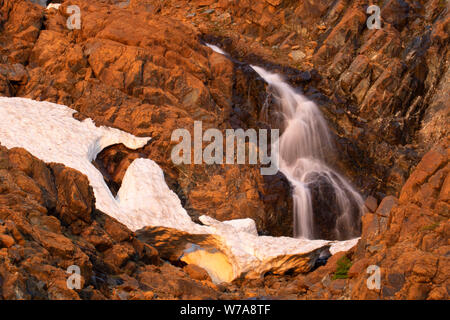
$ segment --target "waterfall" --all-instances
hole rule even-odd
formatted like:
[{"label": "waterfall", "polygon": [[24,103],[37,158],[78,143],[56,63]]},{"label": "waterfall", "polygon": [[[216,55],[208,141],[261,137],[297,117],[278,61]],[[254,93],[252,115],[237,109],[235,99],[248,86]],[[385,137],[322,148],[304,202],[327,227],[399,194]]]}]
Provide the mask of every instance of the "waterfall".
[{"label": "waterfall", "polygon": [[[279,143],[279,150],[280,156],[279,167],[293,186],[294,210],[294,237],[312,239],[319,238],[332,238],[340,240],[350,239],[360,235],[360,220],[363,204],[362,198],[343,177],[326,164],[327,155],[333,153],[333,144],[326,122],[317,106],[311,101],[297,92],[277,74],[271,73],[260,67],[252,66],[255,71],[267,82],[280,109],[283,130]],[[262,112],[268,115],[267,104]]]},{"label": "waterfall", "polygon": [[[259,66],[251,66],[268,84],[280,109],[275,115],[282,120],[281,124],[283,131],[279,143],[279,168],[288,179],[293,187],[294,211],[294,236],[298,238],[315,239],[342,240],[352,239],[360,235],[361,227],[361,217],[364,203],[361,197],[347,181],[327,164],[326,157],[334,152],[333,143],[326,122],[317,106],[311,101],[297,92],[277,74],[269,72]],[[267,100],[260,111],[267,122],[274,113],[269,115],[269,104]],[[206,43],[209,48],[218,53],[228,56],[223,50],[216,46]]]},{"label": "waterfall", "polygon": [[227,55],[222,49],[217,46],[210,44],[206,43],[206,46],[210,48],[214,51],[225,56],[227,56]]}]

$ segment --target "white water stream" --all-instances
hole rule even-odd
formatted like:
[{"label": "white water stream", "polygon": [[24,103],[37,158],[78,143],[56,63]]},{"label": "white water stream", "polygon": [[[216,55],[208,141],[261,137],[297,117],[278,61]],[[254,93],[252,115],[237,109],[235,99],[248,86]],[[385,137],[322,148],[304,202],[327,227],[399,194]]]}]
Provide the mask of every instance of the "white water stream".
[{"label": "white water stream", "polygon": [[[284,173],[294,188],[293,194],[294,204],[294,236],[298,238],[315,239],[321,237],[324,233],[317,224],[319,214],[322,218],[322,227],[334,228],[331,232],[325,232],[336,239],[343,240],[354,238],[360,234],[359,225],[364,203],[363,199],[346,180],[326,163],[327,156],[334,152],[333,144],[326,122],[316,104],[299,93],[276,73],[272,73],[258,66],[251,66],[255,72],[269,84],[269,88],[279,106],[283,121],[281,125],[284,130],[279,141],[279,170]],[[212,50],[223,55],[228,55],[216,45],[206,44]],[[268,118],[268,105],[264,105],[262,112]]]},{"label": "white water stream", "polygon": [[[313,196],[319,197],[320,200],[333,201],[332,206],[337,206],[336,211],[340,214],[335,219],[335,233],[338,239],[348,239],[356,236],[359,230],[355,230],[355,220],[360,218],[363,201],[361,197],[345,179],[326,164],[327,154],[333,153],[333,145],[327,125],[316,104],[297,92],[277,74],[269,72],[258,66],[251,66],[270,86],[282,113],[284,130],[279,141],[280,170],[284,173],[294,187],[294,236],[312,239],[317,236],[316,227],[314,223],[314,214],[318,214],[313,205]],[[312,194],[311,188],[316,183],[325,184],[328,194]],[[320,185],[316,185],[321,193]]]}]

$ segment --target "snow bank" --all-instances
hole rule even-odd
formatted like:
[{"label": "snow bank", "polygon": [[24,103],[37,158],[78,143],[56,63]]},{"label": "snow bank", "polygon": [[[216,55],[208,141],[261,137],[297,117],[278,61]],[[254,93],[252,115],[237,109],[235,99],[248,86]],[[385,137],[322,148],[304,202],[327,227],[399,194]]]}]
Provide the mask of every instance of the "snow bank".
[{"label": "snow bank", "polygon": [[19,147],[26,149],[35,156],[43,161],[61,163],[79,171],[87,176],[94,191],[97,208],[131,227],[137,226],[134,217],[123,212],[119,204],[114,198],[106,184],[102,175],[91,162],[95,159],[98,153],[108,146],[121,143],[132,149],[140,148],[146,145],[150,138],[138,138],[132,135],[116,129],[104,127],[96,127],[92,119],[87,119],[81,122],[72,117],[75,111],[65,106],[44,102],[40,102],[19,98],[8,98],[0,97],[0,142],[8,148]]},{"label": "snow bank", "polygon": [[[200,252],[191,258],[191,262],[200,265],[204,265],[217,282],[231,280],[239,276],[250,272],[262,273],[275,267],[292,268],[294,264],[313,263],[320,253],[339,243],[322,240],[312,240],[278,237],[258,236],[254,222],[250,218],[225,222],[220,222],[208,216],[199,217],[204,226],[193,223],[176,194],[170,190],[165,182],[162,170],[156,163],[149,159],[136,159],[127,170],[120,189],[116,198],[112,195],[101,174],[91,163],[101,150],[111,145],[122,143],[130,149],[136,149],[145,146],[151,138],[139,138],[114,128],[96,127],[91,118],[80,122],[72,117],[75,111],[65,106],[46,102],[41,102],[20,98],[8,98],[0,97],[0,143],[8,148],[19,147],[26,149],[35,156],[46,162],[58,162],[86,174],[94,191],[97,208],[126,225],[133,231],[148,226],[157,226],[173,228],[193,234],[213,234],[221,241],[221,251],[227,254],[233,270],[224,270],[222,274],[220,268],[221,263],[216,264],[209,261],[201,261],[212,257]],[[293,255],[298,255],[298,260],[292,259]],[[336,248],[348,247],[349,243]],[[282,257],[289,257],[288,261]]]},{"label": "snow bank", "polygon": [[249,218],[244,218],[246,219],[238,219],[226,221],[222,222],[225,224],[230,225],[235,228],[238,232],[246,232],[254,235],[258,235],[256,224],[254,220]]},{"label": "snow bank", "polygon": [[346,251],[347,251],[354,247],[358,242],[360,238],[359,236],[358,238],[342,241],[335,241],[331,243],[330,252],[333,255],[339,252]]}]

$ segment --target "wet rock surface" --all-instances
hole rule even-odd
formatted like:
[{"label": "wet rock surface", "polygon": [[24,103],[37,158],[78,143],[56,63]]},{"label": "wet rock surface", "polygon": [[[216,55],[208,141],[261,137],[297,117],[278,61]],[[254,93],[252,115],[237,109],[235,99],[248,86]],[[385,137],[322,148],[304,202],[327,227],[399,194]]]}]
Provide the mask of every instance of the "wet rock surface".
[{"label": "wet rock surface", "polygon": [[[360,209],[358,203],[350,201],[349,206],[351,207],[348,220],[344,218],[344,213],[340,212],[338,202],[339,200],[331,181],[327,176],[318,174],[310,174],[311,176],[308,185],[311,191],[312,204],[314,212],[313,218],[314,234],[314,239],[344,240],[357,238],[360,234],[361,230],[361,226]],[[348,199],[353,199],[349,190],[343,189]],[[350,221],[350,223],[345,222]]]}]

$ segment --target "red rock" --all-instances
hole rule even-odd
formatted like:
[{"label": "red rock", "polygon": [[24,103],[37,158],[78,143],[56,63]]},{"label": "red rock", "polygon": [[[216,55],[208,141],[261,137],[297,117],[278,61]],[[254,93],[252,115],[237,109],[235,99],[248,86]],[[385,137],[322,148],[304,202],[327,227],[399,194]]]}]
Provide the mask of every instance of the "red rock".
[{"label": "red rock", "polygon": [[408,292],[407,299],[410,300],[425,300],[428,295],[429,290],[430,292],[430,287],[428,284],[420,283],[416,283],[418,284],[413,284],[410,288]]},{"label": "red rock", "polygon": [[85,228],[83,228],[83,230],[80,235],[84,239],[88,242],[92,244],[96,249],[100,251],[104,251],[112,246],[113,243],[111,239],[101,227],[94,220],[93,224]]},{"label": "red rock", "polygon": [[398,199],[392,196],[388,196],[384,198],[383,199],[380,204],[376,210],[376,214],[379,215],[386,217],[389,217],[391,210],[398,202]]},{"label": "red rock", "polygon": [[371,212],[375,212],[378,206],[378,202],[375,197],[369,196],[366,200],[364,204],[367,209]]},{"label": "red rock", "polygon": [[123,266],[132,256],[135,252],[132,248],[131,246],[124,246],[119,244],[115,244],[112,248],[105,252],[105,262],[109,264],[114,267],[119,268]]},{"label": "red rock", "polygon": [[15,242],[13,238],[10,236],[4,234],[0,234],[0,245],[4,247],[8,248],[14,245]]},{"label": "red rock", "polygon": [[60,165],[52,165],[52,170],[55,176],[55,179],[58,196],[57,209],[63,222],[69,224],[79,219],[87,223],[90,223],[92,219],[92,214],[95,200],[93,196],[92,188],[89,184],[87,177],[81,175],[73,169],[66,168]]},{"label": "red rock", "polygon": [[273,6],[277,6],[281,4],[283,0],[264,0]]},{"label": "red rock", "polygon": [[188,264],[190,265],[186,265],[183,269],[192,279],[199,280],[210,280],[210,278],[207,272],[202,268],[192,264]]},{"label": "red rock", "polygon": [[[217,14],[228,13],[232,20],[202,14],[203,7],[186,23],[185,16],[191,5],[186,2],[157,4],[148,0],[131,0],[127,9],[106,2],[75,0],[83,12],[83,30],[70,32],[65,28],[65,9],[48,11],[27,1],[5,0],[0,3],[1,40],[0,93],[6,96],[20,96],[66,104],[78,111],[77,119],[92,118],[98,125],[108,125],[142,136],[153,136],[152,142],[137,153],[116,145],[102,154],[106,180],[117,189],[130,162],[138,156],[154,159],[163,168],[169,186],[179,194],[192,218],[208,214],[222,220],[251,217],[257,222],[258,230],[276,235],[290,235],[292,228],[292,202],[289,185],[283,177],[260,177],[257,167],[175,167],[166,156],[171,147],[170,134],[175,128],[190,127],[193,121],[201,119],[207,127],[260,127],[260,108],[267,100],[265,84],[250,71],[203,46],[198,40],[200,35],[210,35],[216,42],[221,31],[227,29],[227,38],[221,46],[238,60],[270,66],[317,98],[337,140],[338,158],[329,160],[349,176],[362,192],[384,198],[377,212],[364,215],[362,238],[352,256],[351,297],[373,299],[447,299],[449,264],[447,257],[449,232],[449,145],[436,146],[449,135],[448,72],[448,14],[437,0],[418,10],[414,5],[388,0],[382,10],[383,29],[367,30],[366,4],[359,0],[319,1],[192,1],[193,5],[212,6]],[[160,263],[155,249],[144,245],[123,225],[95,210],[92,193],[85,178],[70,169],[46,164],[20,149],[7,150],[0,146],[0,219],[5,222],[6,235],[14,240],[14,245],[0,250],[1,299],[96,298],[141,299],[150,290],[154,298],[207,297],[236,297],[280,294],[280,288],[289,288],[285,294],[296,295],[289,279],[277,276],[268,281],[248,283],[248,288],[234,287],[235,294],[216,291],[188,278],[180,269],[164,267],[170,278],[166,278],[154,264]],[[327,266],[319,268],[306,278],[319,284],[307,284],[310,291],[302,290],[303,298],[340,297],[318,283],[336,268],[332,257]],[[65,267],[78,262],[86,275],[86,288],[75,294],[64,289]],[[367,290],[365,264],[379,264],[387,284],[382,290]],[[116,276],[126,274],[143,285],[156,286],[141,293],[134,285],[124,290],[115,283]],[[301,66],[295,65],[283,50],[292,46],[306,54]],[[425,35],[424,25],[430,25],[430,34]],[[309,72],[310,78],[300,76],[301,71]],[[45,291],[35,278],[47,285]],[[390,195],[400,198],[396,205]],[[422,152],[427,153],[416,167]],[[91,271],[98,280],[90,280]],[[286,32],[286,26],[296,26]]]},{"label": "red rock", "polygon": [[365,274],[369,263],[367,259],[362,259],[355,261],[350,268],[348,272],[348,276],[351,278],[355,278]]}]

